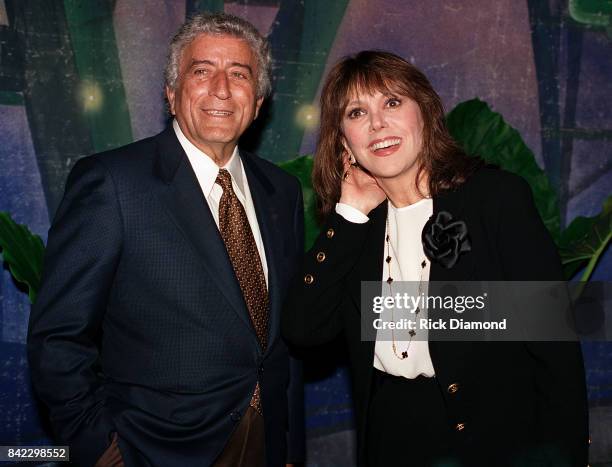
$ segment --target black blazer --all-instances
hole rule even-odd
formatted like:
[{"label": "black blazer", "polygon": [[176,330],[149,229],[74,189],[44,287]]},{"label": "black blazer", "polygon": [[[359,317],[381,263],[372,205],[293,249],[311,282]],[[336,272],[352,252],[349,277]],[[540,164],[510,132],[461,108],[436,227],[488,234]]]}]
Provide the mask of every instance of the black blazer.
[{"label": "black blazer", "polygon": [[[142,465],[173,466],[210,465],[221,451],[248,405],[258,379],[260,383],[265,422],[267,459],[270,466],[285,465],[288,406],[289,359],[287,349],[280,337],[280,311],[290,280],[303,253],[303,214],[301,190],[298,181],[271,163],[250,154],[240,152],[254,202],[268,263],[270,304],[268,349],[262,352],[220,234],[190,164],[171,127],[160,134],[113,151],[84,158],[76,164],[68,179],[65,195],[49,233],[42,286],[31,313],[28,340],[29,362],[35,391],[49,408],[51,421],[60,441],[71,446],[71,458],[79,465],[93,465],[109,444],[111,432],[118,432],[119,447],[126,466]],[[303,450],[301,382],[293,382],[294,434],[292,455],[299,459]]]},{"label": "black blazer", "polygon": [[[460,423],[466,428],[455,433],[459,444],[475,450],[489,450],[503,461],[518,453],[519,449],[530,454],[544,447],[563,450],[576,466],[587,465],[588,430],[585,379],[579,343],[496,342],[492,343],[430,342],[429,347],[438,383],[445,399],[450,426],[455,427]],[[385,222],[387,206],[385,201],[369,214],[370,220],[364,224],[349,223],[336,213],[331,215],[311,250],[305,255],[302,272],[292,283],[282,322],[283,335],[291,343],[303,346],[322,344],[343,333],[348,347],[356,413],[360,463],[364,463],[364,437],[373,371],[374,342],[362,342],[360,323],[360,281],[382,281]],[[471,240],[471,251],[462,255],[454,267],[447,269],[434,261],[431,266],[430,281],[505,280],[563,280],[562,271],[556,249],[535,208],[530,188],[524,180],[512,174],[492,168],[482,168],[457,190],[433,198],[433,215],[445,210],[466,223]],[[313,277],[310,284],[304,278],[309,274]]]}]

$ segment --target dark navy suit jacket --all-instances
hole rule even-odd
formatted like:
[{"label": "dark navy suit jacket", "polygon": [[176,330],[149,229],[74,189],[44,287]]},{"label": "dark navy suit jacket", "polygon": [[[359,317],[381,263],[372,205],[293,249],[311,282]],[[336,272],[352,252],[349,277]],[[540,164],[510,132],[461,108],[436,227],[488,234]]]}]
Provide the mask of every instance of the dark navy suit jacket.
[{"label": "dark navy suit jacket", "polygon": [[[118,433],[120,450],[126,465],[209,466],[221,451],[248,406],[256,381],[260,381],[266,434],[266,453],[269,466],[285,465],[287,435],[290,439],[291,461],[303,456],[302,381],[293,381],[289,391],[290,358],[279,332],[280,311],[289,282],[303,251],[303,211],[301,190],[298,181],[271,163],[250,154],[240,152],[256,211],[268,263],[270,304],[268,349],[262,352],[221,236],[190,164],[171,127],[154,137],[78,161],[68,179],[65,195],[50,229],[41,290],[31,313],[28,343],[29,361],[35,390],[49,409],[51,421],[59,440],[70,445],[72,459],[79,465],[93,465],[107,447],[112,432]],[[296,397],[288,405],[288,393]],[[288,433],[289,423],[296,431]]]}]

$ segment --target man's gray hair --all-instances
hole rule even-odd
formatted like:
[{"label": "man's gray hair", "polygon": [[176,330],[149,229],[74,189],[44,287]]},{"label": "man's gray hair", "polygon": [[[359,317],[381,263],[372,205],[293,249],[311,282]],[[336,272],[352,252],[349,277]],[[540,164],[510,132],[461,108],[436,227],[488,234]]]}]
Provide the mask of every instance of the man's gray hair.
[{"label": "man's gray hair", "polygon": [[230,35],[245,40],[250,47],[257,62],[257,72],[256,77],[257,81],[256,92],[258,98],[268,96],[271,91],[271,81],[270,77],[271,59],[270,48],[268,42],[251,23],[237,16],[225,13],[203,13],[192,17],[184,23],[171,41],[164,75],[166,86],[174,90],[178,77],[181,56],[184,48],[201,34],[224,35]]}]

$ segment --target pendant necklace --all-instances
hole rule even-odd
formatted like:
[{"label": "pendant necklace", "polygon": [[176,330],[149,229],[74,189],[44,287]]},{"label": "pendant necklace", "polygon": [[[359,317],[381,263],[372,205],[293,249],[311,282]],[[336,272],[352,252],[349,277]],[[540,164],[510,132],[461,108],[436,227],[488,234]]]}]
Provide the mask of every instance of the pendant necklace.
[{"label": "pendant necklace", "polygon": [[[391,265],[393,258],[391,255],[389,222],[389,215],[387,212],[386,223],[386,233],[385,238],[387,254],[385,260],[387,266],[388,276],[387,281],[389,292],[389,296],[393,297],[392,284],[394,280],[391,273]],[[410,339],[405,350],[400,353],[398,353],[394,329],[391,329],[392,343],[392,349],[395,357],[401,360],[408,358],[408,351],[411,345],[413,339],[417,333],[412,329],[409,331]],[[423,295],[423,290],[424,284],[423,277],[425,269],[427,265],[427,260],[425,257],[420,264],[420,272],[418,286],[418,293],[417,298],[420,300]],[[414,312],[415,316],[415,324],[416,322],[416,318],[420,312],[420,307],[417,307]],[[395,323],[394,316],[394,311],[395,307],[393,307],[391,313],[391,321]]]}]

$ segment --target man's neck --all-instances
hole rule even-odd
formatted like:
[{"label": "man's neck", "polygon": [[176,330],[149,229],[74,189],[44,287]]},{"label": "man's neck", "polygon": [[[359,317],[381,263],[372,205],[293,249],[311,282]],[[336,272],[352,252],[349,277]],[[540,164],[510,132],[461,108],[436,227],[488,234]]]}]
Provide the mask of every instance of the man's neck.
[{"label": "man's neck", "polygon": [[220,167],[224,166],[228,163],[232,156],[236,147],[236,143],[227,144],[211,145],[204,145],[190,140],[197,148],[209,157]]}]

